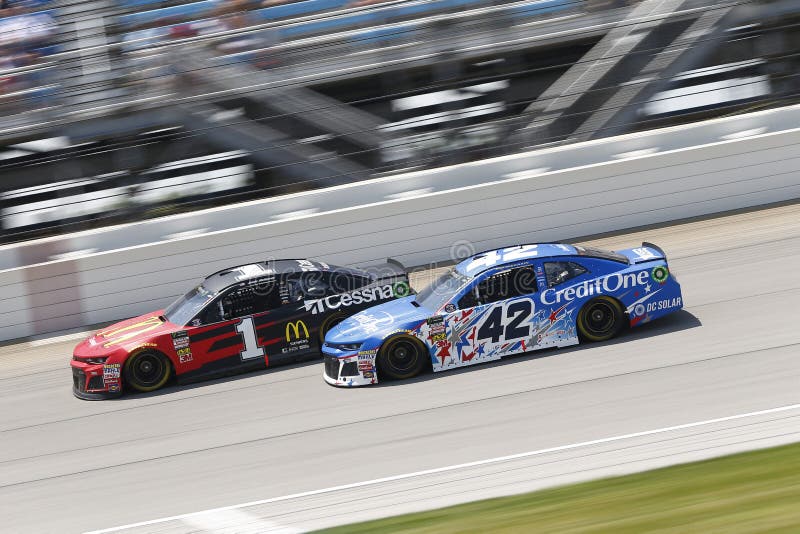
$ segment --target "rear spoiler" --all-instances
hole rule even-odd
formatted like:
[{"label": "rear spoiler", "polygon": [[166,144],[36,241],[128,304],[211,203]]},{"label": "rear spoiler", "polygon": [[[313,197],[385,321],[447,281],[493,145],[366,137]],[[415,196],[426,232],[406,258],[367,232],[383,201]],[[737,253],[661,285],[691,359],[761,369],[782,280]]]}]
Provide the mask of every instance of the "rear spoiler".
[{"label": "rear spoiler", "polygon": [[646,242],[642,242],[640,247],[629,249],[618,250],[616,254],[623,256],[627,259],[628,264],[633,265],[656,261],[666,261],[666,254],[660,247],[652,243]]},{"label": "rear spoiler", "polygon": [[642,247],[645,247],[653,249],[660,253],[663,257],[665,261],[667,258],[666,254],[662,248],[654,244],[649,242],[643,241],[642,243]]},{"label": "rear spoiler", "polygon": [[387,280],[395,280],[399,279],[408,281],[408,276],[407,271],[403,264],[392,258],[387,258],[385,263],[369,266],[361,269],[374,277],[374,282],[377,282]]}]

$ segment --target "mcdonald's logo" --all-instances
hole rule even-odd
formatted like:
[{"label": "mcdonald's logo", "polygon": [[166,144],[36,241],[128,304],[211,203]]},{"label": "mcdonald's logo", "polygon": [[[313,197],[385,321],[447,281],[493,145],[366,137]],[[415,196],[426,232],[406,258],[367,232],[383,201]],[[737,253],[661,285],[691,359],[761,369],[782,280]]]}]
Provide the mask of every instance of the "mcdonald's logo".
[{"label": "mcdonald's logo", "polygon": [[[285,329],[285,333],[286,341],[290,342],[294,339],[309,339],[309,334],[306,324],[301,320],[299,320],[295,322],[288,322]],[[301,338],[301,329],[303,334]]]},{"label": "mcdonald's logo", "polygon": [[149,331],[157,328],[164,323],[158,316],[153,316],[139,322],[120,328],[100,332],[96,335],[108,340],[102,347],[107,348],[136,337]]}]

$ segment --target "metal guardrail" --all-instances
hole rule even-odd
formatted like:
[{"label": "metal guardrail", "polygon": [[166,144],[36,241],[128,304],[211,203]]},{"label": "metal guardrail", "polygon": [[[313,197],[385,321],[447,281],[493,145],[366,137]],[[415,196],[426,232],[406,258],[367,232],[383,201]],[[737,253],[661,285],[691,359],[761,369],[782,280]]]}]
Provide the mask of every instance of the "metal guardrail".
[{"label": "metal guardrail", "polygon": [[334,210],[349,210],[364,205],[478,186],[511,173],[543,174],[618,161],[634,157],[687,149],[696,146],[791,130],[800,124],[800,106],[783,108],[584,143],[543,149],[520,154],[454,166],[414,172],[297,194],[287,195],[112,227],[87,231],[0,247],[0,269],[12,269],[26,265],[50,261],[62,255],[73,255],[81,251],[106,252],[170,240],[173,235],[183,233],[190,235],[223,231]]},{"label": "metal guardrail", "polygon": [[[294,38],[270,47],[270,52],[283,59],[281,65],[269,71],[274,82],[261,88],[303,86],[323,79],[330,81],[355,77],[364,71],[375,72],[376,62],[383,68],[394,69],[426,62],[435,62],[443,54],[459,48],[466,56],[486,54],[486,46],[498,46],[498,42],[506,43],[502,48],[525,48],[552,33],[559,33],[559,39],[585,38],[591,32],[604,31],[605,26],[623,17],[619,9],[587,15],[579,20],[556,20],[550,25],[546,19],[535,27],[498,26],[489,22],[467,18],[461,22],[451,21],[452,33],[458,39],[441,39],[441,29],[435,23],[445,15],[436,15],[416,21],[420,26],[413,39],[405,39],[386,49],[384,45],[389,36],[359,40],[357,34],[366,30],[358,29],[355,34],[348,28],[328,34]],[[93,83],[82,84],[78,78],[70,81],[51,99],[52,105],[58,107],[58,113],[52,113],[43,122],[42,117],[28,113],[0,117],[0,141],[18,141],[30,132],[33,137],[57,131],[67,125],[88,119],[163,107],[163,102],[186,103],[206,99],[204,95],[180,95],[164,83],[165,75],[156,75],[153,84],[137,84],[135,88],[129,86],[136,70],[142,68],[170,68],[169,62],[175,50],[188,46],[212,46],[226,39],[310,23],[315,17],[301,17],[295,20],[272,22],[254,25],[244,29],[219,31],[211,35],[172,39],[149,44],[146,50],[124,52],[138,41],[115,41],[111,38],[106,45],[79,48],[69,47],[50,56],[50,61],[61,66],[66,81],[80,75],[78,67],[83,58],[106,55],[109,59],[115,84],[111,84],[106,92],[93,99],[91,105],[71,102],[72,97],[78,96],[84,85],[87,91],[97,90]],[[347,14],[388,9],[379,5],[345,10]],[[506,5],[484,7],[488,14],[508,9]],[[214,98],[225,98],[225,92],[214,93]],[[46,72],[38,66],[31,72]],[[326,54],[320,54],[320,47],[324,47]],[[237,96],[237,91],[231,91],[229,96]],[[349,55],[357,49],[359,55]],[[62,28],[62,33],[71,33]]]}]

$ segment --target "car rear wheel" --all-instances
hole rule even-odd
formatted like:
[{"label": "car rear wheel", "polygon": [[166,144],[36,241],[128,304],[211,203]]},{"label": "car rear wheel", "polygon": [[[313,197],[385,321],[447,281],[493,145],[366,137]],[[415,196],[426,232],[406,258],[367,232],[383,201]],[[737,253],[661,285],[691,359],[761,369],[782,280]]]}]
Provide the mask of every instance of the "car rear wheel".
[{"label": "car rear wheel", "polygon": [[165,385],[171,374],[171,366],[169,361],[163,354],[153,351],[143,351],[133,355],[126,360],[123,375],[126,385],[135,390],[141,392],[148,392],[156,390]]},{"label": "car rear wheel", "polygon": [[623,326],[624,311],[618,301],[609,297],[598,297],[586,304],[579,313],[577,321],[578,332],[583,339],[596,342],[609,340],[618,334]]},{"label": "car rear wheel", "polygon": [[377,357],[377,365],[379,376],[395,379],[406,379],[418,375],[424,368],[427,360],[423,348],[417,339],[407,335],[399,335],[391,338],[384,343]]}]

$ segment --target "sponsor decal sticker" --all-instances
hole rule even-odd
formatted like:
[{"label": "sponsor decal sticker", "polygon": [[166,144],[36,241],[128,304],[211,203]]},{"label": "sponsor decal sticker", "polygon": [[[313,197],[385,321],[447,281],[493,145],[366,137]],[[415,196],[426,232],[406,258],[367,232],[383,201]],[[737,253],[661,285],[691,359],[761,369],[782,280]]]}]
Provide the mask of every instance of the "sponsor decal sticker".
[{"label": "sponsor decal sticker", "polygon": [[374,372],[372,371],[367,371],[363,372],[363,377],[366,379],[370,379],[374,377]]},{"label": "sponsor decal sticker", "polygon": [[121,375],[121,364],[115,363],[117,364],[103,364],[103,383],[118,383]]},{"label": "sponsor decal sticker", "polygon": [[443,334],[446,330],[444,324],[440,325],[437,325],[433,327],[429,328],[429,335],[439,334]]},{"label": "sponsor decal sticker", "polygon": [[444,316],[435,316],[427,320],[427,323],[430,336],[433,341],[444,339],[445,329]]},{"label": "sponsor decal sticker", "polygon": [[177,353],[180,363],[187,363],[193,361],[193,358],[190,347],[183,348],[177,349]]},{"label": "sponsor decal sticker", "polygon": [[646,309],[644,305],[642,304],[637,304],[634,309],[634,315],[636,316],[640,316],[645,314],[646,313]]},{"label": "sponsor decal sticker", "polygon": [[404,297],[410,295],[411,293],[410,287],[408,283],[404,282],[398,282],[394,284],[393,290],[395,297]]},{"label": "sponsor decal sticker", "polygon": [[310,342],[307,340],[297,340],[290,343],[288,347],[281,348],[281,352],[284,354],[295,352],[303,350],[306,350],[310,348]]},{"label": "sponsor decal sticker", "polygon": [[174,348],[176,351],[180,349],[185,348],[189,346],[189,336],[187,331],[178,331],[171,334],[172,339]]},{"label": "sponsor decal sticker", "polygon": [[361,289],[350,293],[331,295],[324,298],[304,301],[304,305],[305,311],[309,311],[313,314],[323,313],[327,311],[355,305],[371,303],[392,298],[395,294],[395,285],[389,284],[376,286]]},{"label": "sponsor decal sticker", "polygon": [[[617,273],[601,278],[586,281],[576,286],[572,286],[562,290],[548,289],[541,293],[541,303],[550,306],[596,295],[613,293],[622,289],[629,289],[646,283],[648,279],[648,271],[629,273]],[[656,267],[654,271],[660,268]]]},{"label": "sponsor decal sticker", "polygon": [[682,305],[682,297],[676,297],[671,299],[667,299],[651,302],[646,304],[646,312],[649,313],[672,308],[679,307]]},{"label": "sponsor decal sticker", "polygon": [[108,348],[116,344],[122,343],[127,340],[159,327],[162,323],[161,318],[154,316],[146,319],[140,322],[113,330],[102,331],[97,334],[99,337],[110,338],[116,338],[105,343],[103,348]]},{"label": "sponsor decal sticker", "polygon": [[364,333],[371,334],[377,332],[383,327],[392,323],[394,318],[388,313],[384,311],[370,313],[366,311],[352,316],[351,319],[359,323],[364,332]]},{"label": "sponsor decal sticker", "polygon": [[285,337],[287,342],[290,343],[294,340],[309,339],[309,332],[306,325],[302,320],[292,322],[292,321],[287,322],[285,329]]},{"label": "sponsor decal sticker", "polygon": [[542,266],[538,265],[536,267],[535,274],[537,281],[540,285],[542,287],[546,287],[547,285],[546,281],[546,277],[543,269]]},{"label": "sponsor decal sticker", "polygon": [[445,312],[450,313],[455,312],[456,310],[456,308],[455,304],[451,303],[449,303],[445,305],[444,310]]},{"label": "sponsor decal sticker", "polygon": [[651,272],[651,276],[654,281],[660,284],[665,282],[668,278],[669,274],[667,267],[663,266],[656,266]]},{"label": "sponsor decal sticker", "polygon": [[113,383],[108,385],[108,391],[113,393],[120,392],[121,390],[120,384],[116,383]]}]

